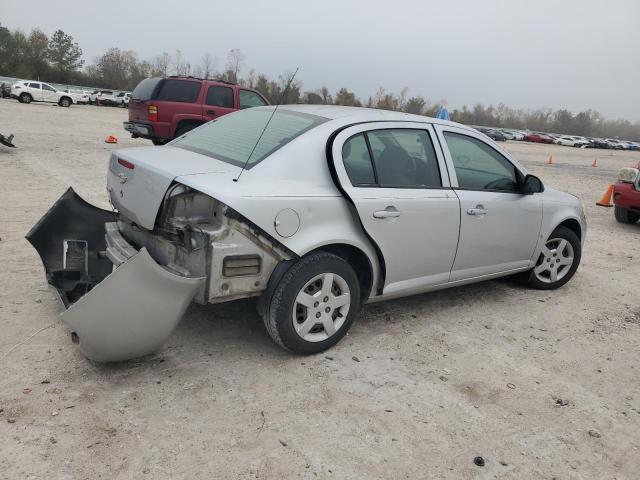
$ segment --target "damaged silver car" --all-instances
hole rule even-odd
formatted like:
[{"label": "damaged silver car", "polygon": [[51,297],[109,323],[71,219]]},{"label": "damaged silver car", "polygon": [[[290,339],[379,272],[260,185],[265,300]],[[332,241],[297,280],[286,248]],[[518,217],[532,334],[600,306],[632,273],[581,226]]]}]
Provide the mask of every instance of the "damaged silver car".
[{"label": "damaged silver car", "polygon": [[90,206],[69,188],[27,236],[42,258],[49,284],[58,292],[67,310],[61,315],[72,331],[72,339],[88,358],[98,361],[119,361],[151,353],[165,342],[191,301],[207,305],[255,296],[268,333],[279,345],[295,353],[310,354],[330,348],[346,334],[362,304],[517,274],[534,288],[555,289],[567,282],[578,268],[587,224],[579,199],[546,187],[485,135],[473,129],[447,121],[393,112],[346,107],[297,105],[246,109],[204,125],[163,146],[115,150],[109,162],[107,189],[113,212]]}]

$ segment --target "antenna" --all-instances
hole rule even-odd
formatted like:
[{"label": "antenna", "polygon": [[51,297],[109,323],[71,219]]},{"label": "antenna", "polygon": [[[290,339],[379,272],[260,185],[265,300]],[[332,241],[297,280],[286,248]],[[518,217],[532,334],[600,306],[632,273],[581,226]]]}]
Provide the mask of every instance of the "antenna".
[{"label": "antenna", "polygon": [[265,125],[261,133],[252,149],[239,174],[233,181],[237,182],[242,174],[246,168],[253,154],[265,132],[272,119],[283,100],[289,88],[299,69],[299,66],[295,71],[290,78],[277,103],[273,111]]}]

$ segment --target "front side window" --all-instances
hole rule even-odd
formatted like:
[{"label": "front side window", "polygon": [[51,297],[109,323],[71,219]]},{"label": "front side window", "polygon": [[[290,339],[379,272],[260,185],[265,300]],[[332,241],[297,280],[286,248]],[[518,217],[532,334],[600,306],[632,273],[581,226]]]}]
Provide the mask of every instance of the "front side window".
[{"label": "front side window", "polygon": [[243,109],[252,107],[263,106],[267,104],[262,97],[260,97],[257,93],[250,91],[241,89],[239,92],[240,109]]},{"label": "front side window", "polygon": [[57,91],[54,88],[46,84],[42,84],[42,88],[45,90],[50,91]]},{"label": "front side window", "polygon": [[222,107],[227,108],[233,108],[234,104],[233,99],[233,90],[229,87],[212,86],[208,88],[206,99],[205,101],[207,105]]},{"label": "front side window", "polygon": [[171,145],[205,155],[239,166],[246,166],[250,168],[288,143],[309,130],[327,121],[324,117],[279,109],[274,115],[272,109],[248,109],[223,116],[196,129],[172,142]]},{"label": "front side window", "polygon": [[444,134],[454,165],[458,182],[460,188],[479,190],[490,190],[512,192],[519,192],[515,166],[493,148],[476,138],[452,132],[445,132]]}]

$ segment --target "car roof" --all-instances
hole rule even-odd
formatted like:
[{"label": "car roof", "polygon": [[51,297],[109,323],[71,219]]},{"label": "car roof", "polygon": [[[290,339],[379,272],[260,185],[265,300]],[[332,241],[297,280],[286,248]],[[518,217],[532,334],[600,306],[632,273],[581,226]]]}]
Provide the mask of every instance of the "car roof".
[{"label": "car roof", "polygon": [[[470,130],[474,130],[471,127],[454,122],[425,116],[394,111],[360,107],[332,105],[313,105],[301,104],[299,105],[282,105],[278,106],[279,110],[289,111],[309,114],[323,117],[329,120],[334,120],[336,124],[346,125],[357,123],[389,121],[399,121],[424,123],[453,126]],[[273,110],[276,106],[253,107],[255,108],[269,110]]]}]

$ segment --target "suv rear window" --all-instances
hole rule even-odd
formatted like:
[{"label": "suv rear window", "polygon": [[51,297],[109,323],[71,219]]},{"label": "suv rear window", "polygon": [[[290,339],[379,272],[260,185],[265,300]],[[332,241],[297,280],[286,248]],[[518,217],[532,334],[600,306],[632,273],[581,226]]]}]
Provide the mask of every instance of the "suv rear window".
[{"label": "suv rear window", "polygon": [[279,110],[274,114],[267,128],[265,127],[273,113],[273,109],[255,109],[251,108],[227,115],[206,124],[173,141],[171,145],[209,156],[237,166],[246,166],[250,168],[305,132],[327,121],[324,117],[297,112]]},{"label": "suv rear window", "polygon": [[192,81],[172,79],[165,79],[159,87],[158,91],[153,96],[153,100],[159,100],[192,103],[196,101],[201,87],[201,83]]}]

